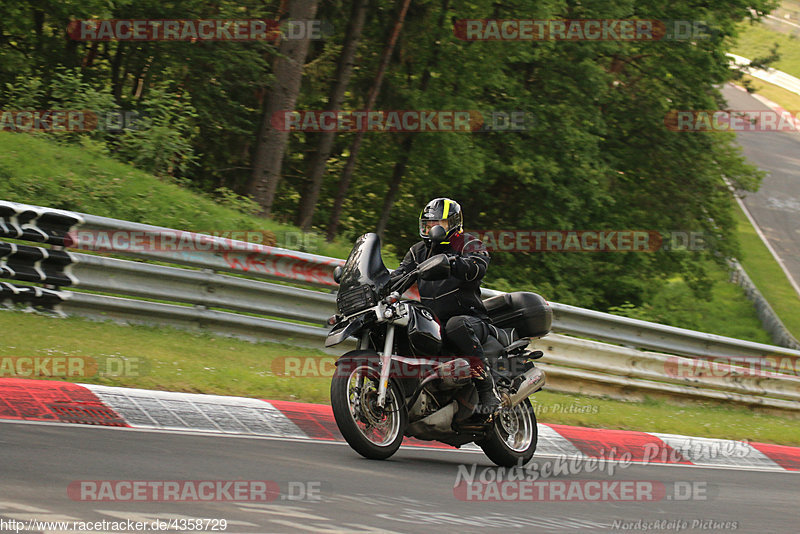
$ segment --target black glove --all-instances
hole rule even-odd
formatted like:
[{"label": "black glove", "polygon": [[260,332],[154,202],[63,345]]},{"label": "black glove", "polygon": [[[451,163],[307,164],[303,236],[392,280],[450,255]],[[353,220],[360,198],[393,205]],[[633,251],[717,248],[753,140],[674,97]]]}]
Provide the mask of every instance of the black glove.
[{"label": "black glove", "polygon": [[419,264],[420,278],[427,280],[437,280],[444,279],[450,276],[451,262],[450,258],[444,254],[437,254]]},{"label": "black glove", "polygon": [[458,268],[459,263],[458,260],[459,259],[457,256],[453,256],[449,258],[450,268],[450,274],[454,274]]}]

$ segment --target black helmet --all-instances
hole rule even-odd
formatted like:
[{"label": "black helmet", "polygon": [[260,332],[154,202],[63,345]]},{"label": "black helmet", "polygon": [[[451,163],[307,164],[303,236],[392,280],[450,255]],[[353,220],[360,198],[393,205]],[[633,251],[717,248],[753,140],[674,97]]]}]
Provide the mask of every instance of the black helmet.
[{"label": "black helmet", "polygon": [[445,227],[446,233],[446,238],[450,238],[454,234],[463,230],[463,223],[461,206],[456,201],[446,198],[437,198],[432,200],[425,206],[421,212],[419,222],[419,228],[420,236],[425,240],[429,239],[428,232],[434,225],[429,222],[434,221],[440,224],[443,220],[446,224],[441,225]]}]

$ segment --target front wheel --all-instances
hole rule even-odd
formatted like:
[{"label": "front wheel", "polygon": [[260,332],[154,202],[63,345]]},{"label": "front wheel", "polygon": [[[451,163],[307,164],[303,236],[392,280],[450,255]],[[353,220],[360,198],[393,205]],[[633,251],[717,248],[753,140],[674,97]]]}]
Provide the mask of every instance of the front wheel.
[{"label": "front wheel", "polygon": [[377,405],[378,389],[380,378],[379,368],[372,360],[349,361],[337,369],[331,384],[331,402],[335,420],[340,431],[347,442],[354,450],[366,458],[375,459],[386,459],[395,453],[400,447],[407,422],[407,413],[403,396],[397,383],[390,378],[383,409]]},{"label": "front wheel", "polygon": [[509,467],[526,464],[533,457],[538,441],[538,432],[535,414],[529,398],[525,400],[511,409],[504,409],[495,416],[488,436],[478,444],[492,461],[499,466]]}]

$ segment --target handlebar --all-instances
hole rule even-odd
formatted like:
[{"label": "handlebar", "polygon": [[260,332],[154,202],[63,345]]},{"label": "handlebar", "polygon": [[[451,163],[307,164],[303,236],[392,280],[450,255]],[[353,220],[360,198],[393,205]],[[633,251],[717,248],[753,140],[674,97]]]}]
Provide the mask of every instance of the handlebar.
[{"label": "handlebar", "polygon": [[411,285],[409,283],[407,287],[403,287],[405,284],[412,280],[413,277],[418,274],[420,268],[417,268],[399,278],[396,282],[387,284],[382,292],[384,294],[381,296],[386,296],[393,292],[398,292],[396,293],[403,294]]},{"label": "handlebar", "polygon": [[418,264],[416,268],[402,277],[396,282],[390,286],[390,291],[398,291],[402,294],[407,288],[403,286],[415,276],[419,274],[424,279],[430,280],[447,278],[451,272],[451,260],[446,254],[437,254]]}]

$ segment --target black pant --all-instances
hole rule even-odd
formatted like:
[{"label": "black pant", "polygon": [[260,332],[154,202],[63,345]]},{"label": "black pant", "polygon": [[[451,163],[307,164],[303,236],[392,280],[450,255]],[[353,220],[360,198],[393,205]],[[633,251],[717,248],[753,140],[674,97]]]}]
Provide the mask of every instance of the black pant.
[{"label": "black pant", "polygon": [[457,351],[456,355],[466,357],[470,362],[471,367],[476,368],[479,364],[485,368],[487,364],[486,358],[482,344],[486,342],[489,334],[488,324],[479,317],[467,315],[460,315],[449,318],[445,326],[445,339],[448,344]]}]

